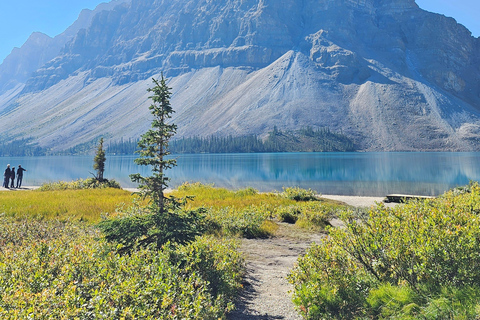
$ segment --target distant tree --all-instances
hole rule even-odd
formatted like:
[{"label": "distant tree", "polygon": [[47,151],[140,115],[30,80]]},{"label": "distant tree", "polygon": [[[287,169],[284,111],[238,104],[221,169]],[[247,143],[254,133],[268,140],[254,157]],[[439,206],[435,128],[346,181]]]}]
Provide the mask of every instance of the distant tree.
[{"label": "distant tree", "polygon": [[104,141],[102,137],[98,145],[96,154],[94,158],[94,163],[93,167],[95,171],[96,169],[96,174],[95,178],[101,183],[104,181],[104,177],[105,163],[106,159],[105,150],[103,149],[103,145]]},{"label": "distant tree", "polygon": [[125,139],[121,138],[120,141],[113,142],[109,142],[108,149],[107,148],[108,154],[134,154],[138,149],[138,143],[139,139],[134,139],[128,138],[128,140],[123,140]]}]

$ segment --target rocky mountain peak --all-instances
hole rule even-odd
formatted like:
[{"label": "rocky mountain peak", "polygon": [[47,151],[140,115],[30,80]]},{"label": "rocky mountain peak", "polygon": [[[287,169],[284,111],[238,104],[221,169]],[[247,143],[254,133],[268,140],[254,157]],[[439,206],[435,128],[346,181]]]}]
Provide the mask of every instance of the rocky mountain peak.
[{"label": "rocky mountain peak", "polygon": [[53,39],[49,36],[43,33],[39,32],[35,32],[33,33],[32,33],[26,42],[26,45],[41,45],[48,41],[52,40]]},{"label": "rocky mountain peak", "polygon": [[76,21],[63,32],[53,38],[41,32],[33,32],[21,48],[15,48],[10,55],[6,57],[4,61],[0,66],[0,93],[13,88],[17,85],[24,85],[25,83],[32,74],[46,63],[57,56],[65,45],[74,38],[80,30],[88,28],[91,24],[94,17],[101,12],[111,10],[116,6],[129,2],[131,0],[115,0],[108,3],[99,4],[94,10],[85,9],[81,11]]},{"label": "rocky mountain peak", "polygon": [[[348,134],[357,140],[361,150],[470,150],[478,148],[480,97],[480,40],[453,19],[421,10],[413,0],[174,0],[132,0],[124,1],[91,15],[87,26],[78,29],[56,54],[27,77],[25,86],[17,101],[33,104],[29,97],[37,97],[46,92],[55,92],[58,110],[70,114],[66,101],[74,104],[76,110],[90,109],[83,125],[78,121],[72,121],[71,135],[77,137],[74,143],[87,141],[106,132],[113,138],[128,131],[131,136],[141,131],[141,125],[128,123],[129,106],[118,107],[127,101],[135,106],[144,102],[146,84],[150,78],[162,72],[171,79],[176,103],[180,106],[176,116],[179,124],[179,135],[202,134],[264,134],[275,125],[283,129],[292,129],[305,125],[317,127],[327,126]],[[37,134],[45,145],[59,142],[47,139],[47,133]],[[115,105],[114,119],[125,126],[112,126],[113,117],[107,112]],[[95,85],[106,91],[96,97]],[[131,92],[119,102],[120,92]],[[244,119],[254,119],[247,124]]]}]

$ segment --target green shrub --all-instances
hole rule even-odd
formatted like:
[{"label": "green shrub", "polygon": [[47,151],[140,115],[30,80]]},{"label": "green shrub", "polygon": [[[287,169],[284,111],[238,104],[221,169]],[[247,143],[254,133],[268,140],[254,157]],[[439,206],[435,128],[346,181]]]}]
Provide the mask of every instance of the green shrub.
[{"label": "green shrub", "polygon": [[[428,320],[441,319],[479,319],[480,315],[480,288],[477,286],[469,286],[457,288],[449,286],[442,288],[440,293],[430,298],[422,309],[420,314],[423,318]],[[430,293],[425,293],[430,296]]]},{"label": "green shrub", "polygon": [[1,217],[0,226],[2,230],[0,262],[0,319],[213,319],[224,319],[227,312],[233,308],[232,302],[239,287],[243,264],[233,243],[225,242],[218,243],[212,238],[201,238],[185,247],[175,248],[167,244],[161,251],[145,249],[131,251],[129,255],[116,254],[109,244],[101,240],[97,231],[91,227],[51,221],[18,221]]},{"label": "green shrub", "polygon": [[235,192],[235,196],[238,197],[254,196],[258,194],[258,190],[255,189],[250,187],[247,187],[247,188],[239,190]]},{"label": "green shrub", "polygon": [[296,205],[292,205],[290,206],[286,206],[280,207],[276,210],[276,214],[279,220],[279,221],[289,223],[296,223],[301,213],[300,209]]},{"label": "green shrub", "polygon": [[179,265],[185,274],[194,273],[198,274],[206,281],[209,291],[215,299],[220,299],[224,305],[228,305],[230,310],[233,307],[232,300],[237,294],[241,288],[241,283],[244,271],[244,266],[243,259],[237,249],[237,245],[234,241],[224,239],[221,241],[209,235],[204,237],[199,237],[196,241],[184,246],[180,247],[175,251],[172,250],[173,254],[170,260]]},{"label": "green shrub", "polygon": [[169,210],[162,213],[152,213],[145,211],[138,214],[125,214],[101,221],[97,226],[104,232],[106,241],[115,242],[119,245],[118,250],[123,253],[128,252],[136,247],[146,247],[151,245],[158,249],[168,242],[179,244],[185,244],[194,240],[196,236],[200,235],[205,231],[204,214],[204,209],[188,210],[178,208],[175,210]]},{"label": "green shrub", "polygon": [[189,193],[196,193],[194,192],[200,189],[204,189],[211,190],[213,187],[214,189],[214,184],[204,184],[200,182],[185,182],[176,189],[179,191],[185,191]]},{"label": "green shrub", "polygon": [[283,188],[283,192],[280,194],[284,197],[291,200],[298,201],[313,201],[318,200],[318,197],[316,196],[316,192],[310,189],[306,190],[298,187],[290,187],[288,188]]},{"label": "green shrub", "polygon": [[293,205],[279,207],[273,212],[279,221],[290,223],[296,223],[296,225],[303,228],[316,230],[323,229],[329,224],[329,220],[333,218],[338,212],[340,206],[318,201],[310,201],[306,202],[300,202]]},{"label": "green shrub", "polygon": [[315,229],[322,229],[329,225],[329,221],[338,214],[338,212],[342,207],[322,202],[308,202],[300,203],[299,207],[302,213],[299,218],[296,224],[306,228]]},{"label": "green shrub", "polygon": [[387,283],[371,290],[367,299],[368,303],[366,307],[370,315],[374,315],[375,319],[408,319],[406,320],[427,319],[433,320],[440,319],[478,319],[480,303],[480,288],[468,286],[460,288],[456,288],[449,286],[443,287],[440,292],[429,292],[424,290],[416,291],[412,290],[409,286],[403,285],[395,286]]},{"label": "green shrub", "polygon": [[[478,290],[473,290],[480,282],[480,217],[480,187],[473,183],[467,192],[448,192],[438,199],[412,202],[390,209],[380,205],[364,214],[346,212],[342,217],[346,228],[330,229],[329,236],[321,246],[313,246],[289,276],[295,287],[294,300],[308,319],[329,318],[336,319],[361,317],[384,319],[434,319],[428,314],[436,314],[436,319],[474,319],[480,315]],[[358,288],[362,288],[363,295],[357,295]]]},{"label": "green shrub", "polygon": [[289,281],[294,285],[293,300],[298,309],[305,319],[354,319],[362,315],[362,309],[365,304],[369,289],[374,279],[357,264],[355,260],[333,242],[328,240],[319,244],[314,244],[303,258],[299,259],[298,264],[289,275]]},{"label": "green shrub", "polygon": [[64,181],[60,181],[48,183],[45,183],[37,190],[42,191],[48,191],[69,190],[90,189],[113,188],[121,189],[120,184],[113,179],[109,180],[105,179],[101,182],[94,178],[89,178],[87,179],[79,179],[74,181],[68,182]]},{"label": "green shrub", "polygon": [[264,228],[268,215],[262,208],[257,208],[253,206],[252,207],[241,209],[237,209],[229,207],[208,210],[206,214],[206,219],[210,221],[210,225],[216,226],[218,231],[228,236],[238,236],[248,238],[264,238],[271,235],[266,228]]},{"label": "green shrub", "polygon": [[121,189],[121,186],[116,180],[112,179],[106,180],[108,179],[103,179],[102,181],[92,178],[87,178],[84,183],[86,188],[88,189],[101,188],[114,188]]},{"label": "green shrub", "polygon": [[369,293],[367,301],[369,307],[377,318],[390,319],[399,317],[402,319],[415,319],[414,317],[418,315],[420,309],[414,298],[418,298],[413,290],[408,286],[394,286],[389,283],[386,283],[372,289]]}]

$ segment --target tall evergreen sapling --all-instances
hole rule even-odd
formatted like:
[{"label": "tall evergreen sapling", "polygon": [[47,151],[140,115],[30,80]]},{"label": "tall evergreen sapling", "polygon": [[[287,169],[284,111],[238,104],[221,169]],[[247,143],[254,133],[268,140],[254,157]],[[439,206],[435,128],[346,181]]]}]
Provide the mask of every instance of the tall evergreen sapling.
[{"label": "tall evergreen sapling", "polygon": [[162,74],[161,80],[152,79],[155,86],[147,90],[154,93],[150,98],[153,102],[149,108],[154,118],[151,125],[151,129],[144,134],[138,144],[140,150],[136,151],[141,156],[134,162],[139,165],[151,166],[152,170],[152,176],[148,177],[144,177],[137,173],[130,175],[131,180],[140,184],[139,187],[141,195],[145,198],[150,198],[151,202],[151,208],[153,212],[163,213],[165,210],[166,200],[164,192],[168,185],[169,178],[165,176],[164,171],[171,168],[176,165],[176,159],[164,159],[169,155],[168,146],[169,140],[176,132],[177,126],[174,124],[167,124],[166,121],[172,117],[173,110],[169,100],[171,96],[170,88],[166,85],[166,81]]},{"label": "tall evergreen sapling", "polygon": [[104,142],[103,138],[101,138],[98,146],[96,154],[94,158],[94,163],[93,167],[95,171],[96,169],[96,174],[95,178],[98,182],[102,183],[104,180],[105,163],[106,159],[105,151],[103,148],[103,142]]},{"label": "tall evergreen sapling", "polygon": [[177,125],[165,123],[174,112],[169,101],[171,93],[162,74],[161,81],[153,79],[154,87],[147,90],[154,93],[151,97],[153,103],[149,108],[153,116],[151,128],[143,135],[138,144],[140,157],[134,161],[139,165],[144,165],[152,167],[152,176],[144,177],[137,173],[130,176],[133,182],[139,183],[140,195],[145,199],[149,200],[149,206],[144,214],[129,215],[111,220],[106,220],[100,223],[100,228],[104,231],[106,240],[118,242],[122,245],[120,252],[127,252],[137,246],[145,247],[152,245],[158,249],[167,242],[184,243],[191,241],[202,232],[202,209],[196,210],[184,210],[183,205],[186,201],[171,197],[167,198],[164,194],[169,178],[165,175],[164,171],[176,165],[176,161],[172,159],[166,159],[169,139],[175,134]]}]

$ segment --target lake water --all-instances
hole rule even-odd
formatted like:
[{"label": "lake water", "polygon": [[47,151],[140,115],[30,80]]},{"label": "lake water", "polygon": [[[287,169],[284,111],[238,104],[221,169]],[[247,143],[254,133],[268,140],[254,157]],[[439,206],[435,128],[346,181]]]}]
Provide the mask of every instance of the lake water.
[{"label": "lake water", "polygon": [[[200,154],[175,156],[178,166],[166,171],[166,175],[171,178],[170,187],[176,187],[186,181],[192,182],[213,183],[217,186],[237,189],[249,186],[262,191],[281,191],[283,187],[297,186],[326,194],[376,196],[384,196],[391,193],[426,195],[438,195],[454,187],[468,184],[470,180],[480,181],[480,153],[385,153],[287,153],[253,154]],[[0,169],[8,163],[17,168],[20,163],[27,171],[24,175],[24,186],[40,185],[45,182],[64,180],[69,181],[93,176],[93,156],[51,156],[49,157],[8,157],[0,158]],[[129,174],[138,173],[148,176],[150,172],[148,168],[139,166],[134,163],[134,156],[107,156],[105,177],[117,180],[124,187],[137,187],[129,179]]]}]

